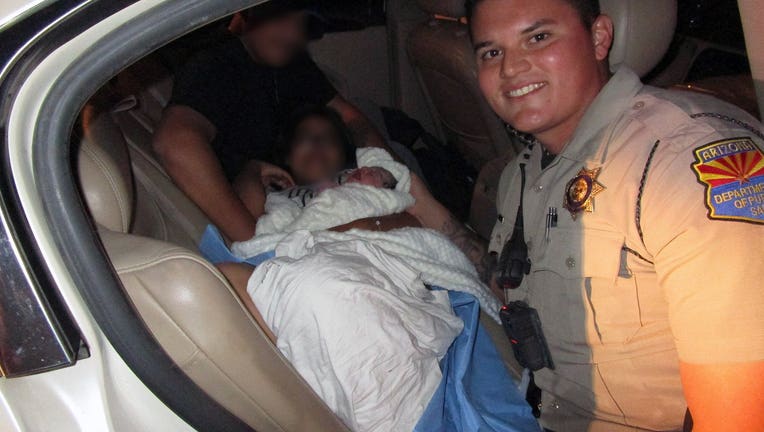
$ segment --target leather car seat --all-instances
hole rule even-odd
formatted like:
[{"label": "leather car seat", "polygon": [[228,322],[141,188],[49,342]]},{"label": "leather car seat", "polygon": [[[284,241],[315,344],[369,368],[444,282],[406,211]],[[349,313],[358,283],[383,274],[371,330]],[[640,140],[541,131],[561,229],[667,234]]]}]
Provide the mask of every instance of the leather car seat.
[{"label": "leather car seat", "polygon": [[110,93],[108,98],[101,97],[98,103],[98,111],[109,114],[117,124],[129,150],[136,192],[132,233],[172,243],[191,249],[195,249],[209,221],[205,214],[181,191],[177,188],[157,159],[152,148],[152,139],[156,125],[161,120],[162,112],[170,98],[173,82],[171,73],[153,58],[145,58],[121,73],[98,93]]},{"label": "leather car seat", "polygon": [[615,70],[621,65],[627,65],[642,77],[648,74],[660,61],[666,53],[673,39],[677,22],[677,0],[600,0],[602,12],[610,17],[614,24],[614,39],[609,58],[611,70]]},{"label": "leather car seat", "polygon": [[151,56],[140,60],[116,76],[113,84],[116,92],[120,95],[131,97],[135,99],[134,104],[145,119],[145,127],[158,124],[161,119],[164,108],[169,102],[172,93],[173,79],[171,71],[162,65],[159,60]]},{"label": "leather car seat", "polygon": [[156,339],[180,368],[210,396],[257,431],[344,431],[348,430],[314,393],[269,340],[242,304],[221,274],[210,264],[193,252],[173,244],[130,234],[135,195],[129,152],[118,128],[108,112],[100,112],[89,105],[82,114],[82,136],[79,141],[78,166],[79,180],[85,202],[99,228],[99,234],[115,270],[136,310]]},{"label": "leather car seat", "polygon": [[454,145],[471,166],[478,171],[489,161],[507,153],[516,154],[520,146],[507,131],[503,123],[495,114],[485,100],[478,85],[473,50],[467,25],[459,20],[465,13],[463,0],[438,1],[430,0],[419,0],[418,4],[431,18],[411,32],[407,44],[407,51],[418,80],[427,101],[439,135]]},{"label": "leather car seat", "polygon": [[[464,0],[417,0],[418,5],[432,17],[412,33],[408,42],[409,55],[416,70],[433,115],[469,161],[481,170],[476,183],[470,215],[470,224],[483,238],[489,238],[496,216],[495,203],[500,173],[505,165],[516,153],[516,149],[502,121],[496,117],[484,99],[478,85],[473,51],[467,25],[463,19],[466,13]],[[677,11],[677,0],[601,0],[602,11],[612,18],[616,29],[610,57],[611,68],[615,69],[625,63],[643,77],[661,60],[668,49],[676,27]]]}]

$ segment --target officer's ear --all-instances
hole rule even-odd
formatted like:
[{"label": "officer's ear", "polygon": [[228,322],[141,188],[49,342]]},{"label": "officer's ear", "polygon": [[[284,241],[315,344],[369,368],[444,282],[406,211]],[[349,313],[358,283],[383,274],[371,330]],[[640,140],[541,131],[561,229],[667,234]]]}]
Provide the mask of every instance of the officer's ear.
[{"label": "officer's ear", "polygon": [[598,61],[603,61],[607,59],[613,42],[614,27],[611,18],[604,14],[600,14],[594,21],[591,27],[591,35],[596,57]]}]

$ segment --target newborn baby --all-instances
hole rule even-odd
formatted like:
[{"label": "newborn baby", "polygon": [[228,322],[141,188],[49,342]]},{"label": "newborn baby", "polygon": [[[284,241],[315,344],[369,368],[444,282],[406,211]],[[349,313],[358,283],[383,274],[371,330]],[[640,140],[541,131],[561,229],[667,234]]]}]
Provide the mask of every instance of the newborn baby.
[{"label": "newborn baby", "polygon": [[361,167],[356,169],[343,172],[338,176],[337,183],[339,185],[356,183],[379,188],[390,189],[395,189],[398,182],[394,175],[386,169],[381,167]]},{"label": "newborn baby", "polygon": [[381,167],[369,166],[343,171],[336,176],[334,180],[307,186],[297,186],[277,193],[283,194],[303,207],[304,207],[316,196],[326,190],[349,184],[359,184],[377,188],[394,190],[397,186],[398,182],[394,175],[388,170]]},{"label": "newborn baby", "polygon": [[357,164],[359,168],[343,171],[325,181],[269,193],[265,205],[265,213],[258,218],[256,232],[258,236],[263,235],[294,232],[300,230],[316,231],[329,229],[363,219],[402,213],[414,204],[414,197],[409,193],[410,183],[410,173],[405,166],[395,161],[385,150],[376,148],[357,149]]}]

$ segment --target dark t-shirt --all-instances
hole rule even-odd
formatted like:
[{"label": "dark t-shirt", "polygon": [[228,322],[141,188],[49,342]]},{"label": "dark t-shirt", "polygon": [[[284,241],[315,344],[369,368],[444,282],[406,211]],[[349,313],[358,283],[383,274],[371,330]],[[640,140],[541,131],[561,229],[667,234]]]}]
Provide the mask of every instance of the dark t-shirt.
[{"label": "dark t-shirt", "polygon": [[248,54],[240,40],[233,38],[217,46],[195,55],[177,75],[170,104],[188,106],[205,116],[217,128],[217,134],[212,146],[229,180],[233,180],[248,161],[253,159],[270,160],[283,123],[295,110],[305,105],[325,105],[338,93],[306,52],[301,54],[289,65],[283,68],[274,68],[255,63]]}]

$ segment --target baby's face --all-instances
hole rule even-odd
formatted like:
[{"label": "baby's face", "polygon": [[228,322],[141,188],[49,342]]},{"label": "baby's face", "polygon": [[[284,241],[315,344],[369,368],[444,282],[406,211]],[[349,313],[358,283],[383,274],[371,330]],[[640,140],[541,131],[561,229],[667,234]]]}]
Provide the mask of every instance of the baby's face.
[{"label": "baby's face", "polygon": [[361,184],[379,188],[394,189],[397,183],[397,181],[391,172],[381,167],[362,167],[355,170],[346,178],[345,183],[350,183]]}]

